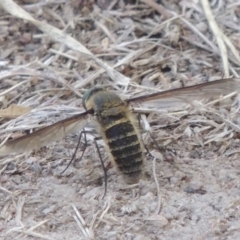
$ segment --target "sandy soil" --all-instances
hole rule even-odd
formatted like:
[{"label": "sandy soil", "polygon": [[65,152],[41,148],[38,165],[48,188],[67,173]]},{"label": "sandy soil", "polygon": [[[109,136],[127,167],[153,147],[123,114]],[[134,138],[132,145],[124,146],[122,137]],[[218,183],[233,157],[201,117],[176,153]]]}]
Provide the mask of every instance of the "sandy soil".
[{"label": "sandy soil", "polygon": [[[210,105],[199,111],[199,105],[170,108],[161,113],[146,114],[157,142],[166,149],[171,158],[167,160],[161,157],[148,134],[143,132],[144,142],[151,152],[157,159],[147,156],[144,176],[138,185],[129,186],[125,184],[120,173],[114,167],[109,167],[107,196],[102,198],[104,192],[103,171],[93,141],[95,134],[87,134],[88,146],[83,158],[68,167],[65,173],[60,174],[66,167],[75,149],[79,133],[68,136],[62,140],[46,146],[37,151],[20,155],[11,155],[1,158],[0,183],[0,239],[15,239],[117,239],[142,240],[159,239],[163,240],[178,239],[196,240],[207,239],[239,239],[240,223],[240,209],[239,110],[239,98],[235,96],[220,104]],[[11,133],[13,138],[29,133],[33,129],[50,124],[83,111],[81,100],[83,92],[91,86],[102,85],[119,93],[127,98],[137,94],[147,94],[152,88],[160,90],[199,83],[229,75],[237,77],[240,71],[239,51],[240,45],[240,1],[211,1],[210,7],[216,21],[215,30],[211,29],[202,6],[207,1],[161,1],[162,5],[153,6],[151,1],[50,1],[20,0],[15,2],[37,20],[48,23],[64,31],[80,42],[97,57],[110,66],[122,61],[115,69],[132,80],[127,88],[119,82],[111,80],[107,73],[99,73],[99,66],[92,60],[56,41],[28,21],[17,18],[0,7],[0,102],[2,108],[6,108],[13,103],[31,107],[32,111],[26,115],[11,119],[1,118],[0,132],[3,139]],[[215,39],[220,31],[226,35],[219,35],[228,50],[226,55]],[[108,155],[101,147],[106,167],[108,164]],[[79,160],[82,152],[81,146],[75,157]],[[6,1],[0,1],[0,6]]]}]

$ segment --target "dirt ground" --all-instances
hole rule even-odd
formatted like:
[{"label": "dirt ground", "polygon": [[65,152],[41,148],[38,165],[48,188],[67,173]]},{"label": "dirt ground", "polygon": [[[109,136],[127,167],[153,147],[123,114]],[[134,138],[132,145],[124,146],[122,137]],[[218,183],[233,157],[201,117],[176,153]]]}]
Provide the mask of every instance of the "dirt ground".
[{"label": "dirt ground", "polygon": [[[79,132],[34,151],[2,157],[0,163],[0,238],[5,240],[14,239],[51,239],[60,240],[91,239],[142,240],[159,239],[163,240],[178,239],[196,240],[207,239],[239,239],[240,225],[240,169],[239,148],[240,100],[236,94],[225,99],[218,98],[216,103],[181,105],[176,101],[171,107],[155,106],[149,112],[150,106],[145,105],[146,119],[158,144],[165,149],[165,157],[161,156],[151,137],[146,132],[142,131],[144,143],[155,158],[147,156],[144,176],[137,185],[126,185],[118,171],[109,165],[108,155],[102,146],[101,152],[108,170],[108,182],[107,195],[103,199],[104,187],[103,172],[93,140],[96,134],[87,134],[88,146],[81,161],[82,146],[77,152],[76,161],[62,174],[74,153],[79,136]],[[172,0],[164,1],[125,1],[43,0],[20,0],[15,2],[20,8],[11,1],[0,0],[0,104],[3,109],[15,104],[31,107],[31,112],[11,119],[2,116],[0,130],[2,141],[7,137],[15,138],[83,111],[82,97],[85,90],[96,85],[100,85],[117,92],[125,98],[149,93],[154,90],[162,90],[200,83],[232,76],[239,79],[240,69],[239,51],[240,47],[240,1],[233,0],[223,1],[176,1]],[[87,56],[76,49],[69,38],[62,38],[49,28],[49,24],[59,29],[79,42],[91,52],[92,56]],[[22,9],[35,19],[20,16]],[[93,126],[89,125],[86,130],[94,130]],[[99,140],[99,145],[103,146],[103,142]],[[146,123],[143,116],[141,123]]]}]

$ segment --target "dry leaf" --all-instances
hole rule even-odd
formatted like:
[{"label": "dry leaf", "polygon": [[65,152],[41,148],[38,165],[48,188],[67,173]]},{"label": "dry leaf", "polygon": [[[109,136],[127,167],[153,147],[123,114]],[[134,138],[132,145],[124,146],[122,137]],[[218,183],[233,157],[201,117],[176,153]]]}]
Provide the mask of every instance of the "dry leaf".
[{"label": "dry leaf", "polygon": [[12,105],[5,109],[0,109],[0,117],[7,118],[15,118],[19,116],[21,116],[31,111],[31,108],[26,106],[16,105],[17,104],[12,104]]}]

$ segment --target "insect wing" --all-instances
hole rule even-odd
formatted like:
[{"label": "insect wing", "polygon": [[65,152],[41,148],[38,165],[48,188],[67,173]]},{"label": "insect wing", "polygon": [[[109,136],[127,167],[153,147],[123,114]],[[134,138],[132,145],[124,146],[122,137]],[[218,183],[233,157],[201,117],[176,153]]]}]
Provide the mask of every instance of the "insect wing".
[{"label": "insect wing", "polygon": [[38,130],[30,134],[7,142],[2,146],[0,148],[0,156],[7,155],[13,153],[21,153],[26,151],[30,151],[47,145],[53,142],[61,139],[70,133],[74,133],[81,130],[86,126],[87,122],[87,111],[61,121],[57,122],[56,123]]},{"label": "insect wing", "polygon": [[144,104],[146,102],[148,104],[159,107],[163,107],[170,106],[177,103],[178,104],[182,102],[186,103],[190,103],[195,100],[201,100],[205,98],[210,98],[215,97],[221,95],[225,95],[232,92],[239,91],[240,89],[240,79],[236,78],[231,78],[227,79],[223,79],[205,83],[195,85],[186,87],[173,89],[165,91],[137,97],[133,98],[127,100],[127,102],[132,103],[140,103]]}]

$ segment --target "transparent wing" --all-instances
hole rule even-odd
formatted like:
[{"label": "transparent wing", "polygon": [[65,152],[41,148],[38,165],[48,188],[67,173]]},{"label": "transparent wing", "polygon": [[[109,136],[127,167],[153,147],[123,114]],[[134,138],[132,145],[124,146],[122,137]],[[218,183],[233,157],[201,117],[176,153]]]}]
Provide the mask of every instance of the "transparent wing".
[{"label": "transparent wing", "polygon": [[87,116],[88,112],[84,112],[79,114],[61,121],[57,122],[56,123],[38,130],[32,133],[13,140],[7,142],[2,146],[0,148],[0,156],[7,155],[13,153],[21,153],[27,151],[29,151],[40,148],[49,144],[53,142],[61,139],[67,135],[81,130],[86,126],[87,122]]},{"label": "transparent wing", "polygon": [[173,89],[165,91],[142,96],[136,97],[126,100],[127,102],[132,103],[139,103],[143,104],[146,103],[151,106],[152,105],[156,107],[164,107],[167,105],[179,104],[180,102],[190,103],[195,100],[201,100],[205,98],[210,98],[215,97],[221,95],[225,95],[232,92],[240,91],[240,79],[236,78],[230,78],[228,79],[223,79],[196,85],[180,88]]}]

